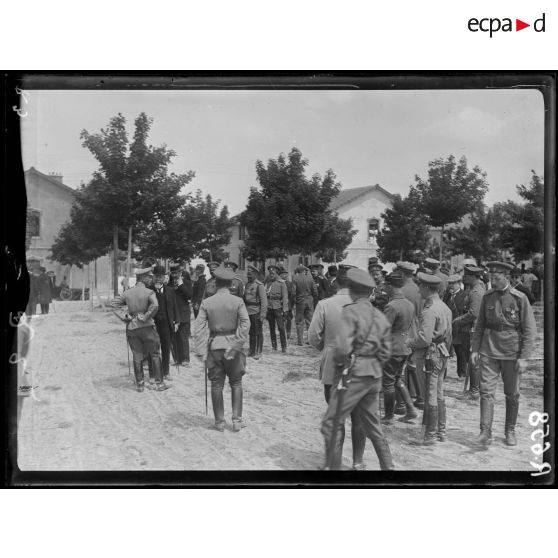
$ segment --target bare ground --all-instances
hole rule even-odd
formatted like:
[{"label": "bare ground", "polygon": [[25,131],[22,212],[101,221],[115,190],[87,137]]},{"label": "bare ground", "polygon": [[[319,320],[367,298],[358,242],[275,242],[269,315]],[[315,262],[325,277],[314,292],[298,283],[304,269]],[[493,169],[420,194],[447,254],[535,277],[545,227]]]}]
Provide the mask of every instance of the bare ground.
[{"label": "bare ground", "polygon": [[[220,433],[209,428],[213,424],[210,400],[209,415],[205,414],[203,366],[194,357],[189,368],[173,369],[172,390],[136,392],[128,371],[126,341],[123,325],[115,316],[99,309],[89,312],[84,302],[57,302],[48,316],[34,318],[32,324],[35,331],[30,359],[36,385],[35,398],[25,398],[18,434],[18,465],[24,471],[50,470],[313,470],[323,465],[323,440],[319,430],[325,407],[321,385],[317,378],[319,353],[308,346],[290,345],[286,355],[271,351],[266,334],[263,357],[259,362],[249,358],[244,384],[244,416],[248,426],[238,434],[231,430],[229,388],[225,388],[227,431]],[[397,423],[386,430],[397,468],[410,470],[523,471],[533,470],[530,434],[534,429],[527,420],[531,411],[543,411],[543,374],[542,307],[536,306],[539,334],[532,361],[522,380],[517,448],[506,447],[503,439],[504,399],[501,382],[497,396],[494,426],[495,440],[488,450],[480,449],[472,442],[478,433],[479,413],[478,403],[469,403],[455,398],[462,392],[462,381],[456,379],[455,360],[451,361],[446,384],[448,424],[448,442],[428,448],[413,446],[410,442],[417,437],[421,426]],[[365,459],[369,470],[380,466],[371,445],[367,444]],[[351,446],[349,438],[344,447],[344,467],[351,467]]]}]

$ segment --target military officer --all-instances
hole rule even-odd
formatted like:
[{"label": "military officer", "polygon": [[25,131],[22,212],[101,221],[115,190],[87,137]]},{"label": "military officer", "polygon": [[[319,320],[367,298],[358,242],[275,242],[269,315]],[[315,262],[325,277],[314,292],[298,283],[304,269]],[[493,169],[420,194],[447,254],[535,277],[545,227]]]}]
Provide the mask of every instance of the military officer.
[{"label": "military officer", "polygon": [[[219,262],[213,261],[208,263],[208,267],[210,274],[210,279],[206,282],[203,297],[203,299],[207,298],[214,295],[217,291],[215,279],[215,270],[220,266]],[[234,279],[234,272],[233,277]]]},{"label": "military officer", "polygon": [[521,269],[517,267],[514,267],[511,272],[511,287],[525,294],[529,301],[531,305],[535,302],[535,298],[531,290],[527,286],[522,283],[521,278]]},{"label": "military officer", "polygon": [[423,263],[424,267],[427,271],[426,272],[432,274],[440,279],[438,294],[442,298],[446,291],[447,287],[447,282],[448,276],[441,271],[440,267],[440,263],[437,259],[426,257]]},{"label": "military officer", "polygon": [[498,378],[501,373],[506,398],[505,441],[507,445],[514,447],[517,443],[515,433],[519,404],[519,378],[526,368],[536,337],[536,324],[531,306],[525,295],[510,286],[510,275],[513,265],[502,262],[492,261],[487,263],[492,287],[483,297],[472,337],[471,356],[472,363],[480,363],[480,393],[481,401],[480,434],[476,441],[484,446],[492,442],[492,426],[495,394]]},{"label": "military officer", "polygon": [[[308,333],[309,344],[318,350],[322,351],[319,372],[319,378],[323,384],[326,403],[330,401],[332,385],[336,374],[336,365],[334,359],[334,354],[341,321],[342,308],[352,302],[347,285],[346,272],[354,266],[340,264],[337,279],[339,289],[335,295],[331,297],[318,302],[314,312]],[[366,435],[354,410],[351,414],[351,434],[353,454],[353,470],[364,470],[365,466],[363,461],[366,439]],[[340,443],[343,444],[345,432],[344,424],[340,432]]]},{"label": "military officer", "polygon": [[303,346],[304,330],[304,326],[305,322],[308,329],[311,322],[315,304],[317,300],[317,288],[312,278],[307,273],[308,269],[304,265],[299,265],[295,270],[295,275],[293,278],[293,283],[295,290],[295,302],[296,308],[295,317],[295,321],[297,333],[297,345]]},{"label": "military officer", "polygon": [[385,287],[385,279],[382,271],[384,266],[378,262],[369,264],[369,272],[375,282],[375,286],[371,295],[371,303],[382,312],[388,301],[389,297]]},{"label": "military officer", "polygon": [[452,313],[452,322],[453,326],[452,337],[452,344],[457,360],[457,374],[460,379],[466,376],[469,358],[470,346],[469,327],[462,327],[456,322],[457,318],[464,314],[464,307],[466,296],[465,292],[462,288],[462,278],[460,274],[453,274],[448,277],[448,288],[443,297],[443,301],[450,309]]},{"label": "military officer", "polygon": [[310,266],[311,274],[317,289],[318,297],[318,301],[328,297],[329,295],[329,291],[327,281],[319,272],[324,269],[322,264],[314,264]]},{"label": "military officer", "polygon": [[234,274],[234,278],[231,284],[230,293],[243,299],[244,293],[244,284],[240,276],[237,274],[238,266],[235,262],[231,261],[226,261],[223,265],[228,268],[232,269]]},{"label": "military officer", "polygon": [[394,415],[396,399],[396,392],[400,393],[401,400],[405,403],[406,415],[400,419],[408,423],[417,418],[418,414],[413,404],[409,393],[402,379],[402,373],[411,352],[406,343],[415,318],[415,310],[413,305],[404,295],[401,289],[403,285],[404,277],[400,271],[395,271],[386,276],[386,291],[389,296],[389,300],[384,309],[384,314],[391,326],[391,342],[392,350],[390,359],[384,364],[382,382],[384,398],[384,413],[383,424],[392,424],[394,420]]},{"label": "military officer", "polygon": [[[401,272],[404,278],[401,290],[405,298],[411,302],[414,308],[414,319],[409,333],[409,337],[414,337],[418,323],[418,318],[422,309],[422,299],[418,286],[414,280],[414,274],[416,270],[416,266],[409,262],[399,261],[396,265],[396,270]],[[415,407],[422,410],[424,407],[424,387],[423,383],[424,377],[422,371],[423,365],[423,361],[417,351],[413,351],[408,358],[406,368],[406,384],[409,389],[412,389],[416,397],[414,403]],[[395,413],[398,414],[397,407]]]},{"label": "military officer", "polygon": [[127,307],[127,312],[122,319],[127,322],[126,333],[127,339],[132,351],[134,372],[138,392],[144,391],[144,380],[143,361],[146,357],[151,365],[155,381],[156,389],[160,391],[168,389],[163,380],[161,363],[160,344],[153,317],[158,312],[158,304],[155,292],[147,287],[151,285],[153,277],[151,267],[145,267],[135,270],[136,278],[136,285],[115,298],[111,304],[114,308]]},{"label": "military officer", "polygon": [[289,305],[289,309],[284,317],[287,340],[290,340],[291,332],[291,328],[293,316],[293,310],[295,303],[295,288],[293,282],[289,280],[288,276],[288,272],[282,265],[278,265],[278,270],[280,278],[284,281],[287,287]]},{"label": "military officer", "polygon": [[339,288],[336,278],[337,278],[338,270],[337,266],[333,265],[328,266],[328,271],[326,275],[326,279],[328,283],[328,288],[330,296],[332,296],[336,294]]},{"label": "military officer", "polygon": [[205,271],[205,267],[202,263],[195,266],[194,272],[195,278],[193,278],[193,285],[192,306],[194,314],[196,318],[199,311],[199,307],[203,298],[205,290],[206,284]]},{"label": "military officer", "polygon": [[[342,452],[341,437],[341,428],[349,414],[355,410],[355,416],[359,418],[367,436],[372,442],[380,463],[381,470],[393,469],[394,465],[388,443],[383,433],[379,413],[379,395],[381,388],[382,367],[389,358],[391,351],[390,327],[386,318],[368,300],[375,282],[366,271],[358,269],[350,269],[347,273],[349,294],[353,302],[342,309],[342,318],[334,352],[334,360],[340,371],[351,361],[348,377],[338,373],[334,379],[334,387],[321,429],[325,439],[329,469],[340,469]],[[340,376],[346,380],[339,385]]]},{"label": "military officer", "polygon": [[243,393],[242,388],[242,377],[245,372],[246,356],[243,349],[250,326],[250,320],[243,300],[229,292],[234,275],[233,270],[218,266],[214,272],[216,290],[215,294],[203,300],[193,327],[193,336],[195,351],[199,358],[206,362],[208,378],[211,382],[211,397],[215,420],[215,429],[221,432],[225,430],[225,419],[223,393],[224,382],[228,376],[231,389],[233,432],[239,432],[244,425],[242,418]]},{"label": "military officer", "polygon": [[267,315],[267,297],[265,288],[262,282],[258,279],[259,271],[255,266],[249,265],[247,269],[247,277],[248,281],[244,290],[244,299],[250,321],[249,340],[249,356],[258,359],[261,357],[263,346],[263,321]]},{"label": "military officer", "polygon": [[268,267],[269,276],[265,287],[268,303],[267,316],[269,327],[272,346],[273,350],[277,350],[277,342],[275,328],[276,324],[279,334],[282,353],[286,353],[286,336],[284,318],[284,314],[288,312],[288,293],[286,283],[277,275],[277,266],[272,265]]},{"label": "military officer", "polygon": [[417,278],[420,292],[424,303],[419,318],[419,322],[416,336],[408,341],[409,348],[420,352],[424,363],[423,370],[425,377],[425,403],[423,415],[423,422],[424,438],[420,443],[426,445],[432,445],[439,441],[446,441],[446,408],[443,387],[443,380],[452,340],[452,314],[447,305],[443,303],[438,294],[440,287],[441,279],[437,276],[425,273],[418,273]]}]

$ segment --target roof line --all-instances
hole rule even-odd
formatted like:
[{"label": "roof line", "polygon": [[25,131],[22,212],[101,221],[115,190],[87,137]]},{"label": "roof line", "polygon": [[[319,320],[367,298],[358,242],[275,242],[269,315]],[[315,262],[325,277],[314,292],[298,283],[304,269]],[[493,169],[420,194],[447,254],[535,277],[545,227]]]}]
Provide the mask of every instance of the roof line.
[{"label": "roof line", "polygon": [[32,172],[36,174],[40,177],[45,179],[49,181],[49,182],[70,192],[74,195],[76,194],[76,190],[59,181],[48,175],[39,171],[32,166],[23,173],[26,175]]}]

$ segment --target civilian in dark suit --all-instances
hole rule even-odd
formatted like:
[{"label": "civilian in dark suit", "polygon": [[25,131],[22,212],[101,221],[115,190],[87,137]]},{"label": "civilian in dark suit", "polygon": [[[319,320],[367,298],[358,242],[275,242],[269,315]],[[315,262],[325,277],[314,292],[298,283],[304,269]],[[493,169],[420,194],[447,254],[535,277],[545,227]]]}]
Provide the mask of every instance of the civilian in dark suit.
[{"label": "civilian in dark suit", "polygon": [[154,282],[151,288],[155,291],[159,308],[154,318],[157,331],[159,335],[161,346],[161,352],[163,379],[170,380],[170,353],[172,349],[172,341],[174,333],[178,330],[179,324],[177,303],[174,289],[165,283],[166,275],[166,269],[162,266],[156,265],[153,271],[154,277]]},{"label": "civilian in dark suit", "polygon": [[205,267],[203,264],[198,264],[195,269],[196,279],[194,279],[193,286],[192,305],[195,317],[197,317],[199,310],[200,305],[205,291],[206,286]]},{"label": "civilian in dark suit", "polygon": [[454,320],[465,313],[465,302],[466,296],[465,292],[462,288],[462,279],[460,274],[453,274],[448,279],[448,289],[444,295],[443,300],[450,309],[452,313],[453,330],[452,333],[452,345],[456,355],[457,361],[457,375],[461,378],[466,376],[467,369],[470,351],[470,337],[467,329],[455,324]]},{"label": "civilian in dark suit", "polygon": [[532,306],[535,301],[535,297],[530,289],[521,282],[521,272],[520,268],[515,267],[511,272],[511,277],[510,281],[511,287],[525,294]]},{"label": "civilian in dark suit", "polygon": [[49,314],[49,305],[52,301],[52,285],[50,277],[46,273],[46,268],[42,267],[40,268],[41,274],[37,278],[36,284],[37,288],[38,301],[41,307],[41,314]]},{"label": "civilian in dark suit", "polygon": [[177,316],[178,328],[173,338],[174,354],[175,362],[186,367],[189,363],[189,341],[191,317],[190,301],[193,293],[193,286],[188,272],[182,270],[180,266],[173,266],[171,269],[171,278],[168,285],[174,288],[176,299],[178,312]]}]

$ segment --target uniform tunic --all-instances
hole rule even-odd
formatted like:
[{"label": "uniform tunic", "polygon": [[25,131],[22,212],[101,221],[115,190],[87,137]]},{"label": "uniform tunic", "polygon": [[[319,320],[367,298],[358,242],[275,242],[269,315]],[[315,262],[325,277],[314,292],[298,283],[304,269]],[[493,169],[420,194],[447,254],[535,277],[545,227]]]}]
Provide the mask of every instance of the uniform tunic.
[{"label": "uniform tunic", "polygon": [[411,352],[406,342],[408,338],[409,331],[415,318],[415,310],[413,305],[410,301],[406,299],[402,292],[396,291],[385,307],[384,314],[391,326],[392,356],[405,356],[410,354]]},{"label": "uniform tunic", "polygon": [[267,313],[267,296],[265,288],[262,282],[256,279],[247,283],[244,290],[244,299],[248,314],[253,315],[259,313],[262,320],[264,319]]},{"label": "uniform tunic", "polygon": [[214,277],[212,277],[206,282],[205,287],[204,293],[203,295],[203,299],[205,299],[214,295],[217,291],[216,281]]},{"label": "uniform tunic", "polygon": [[229,288],[229,290],[232,294],[241,298],[243,298],[244,294],[244,284],[238,275],[235,275],[235,277],[232,281],[231,285]]}]

